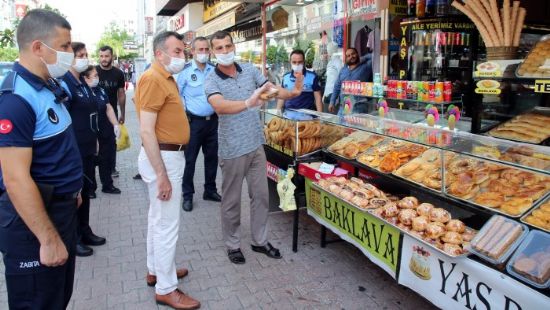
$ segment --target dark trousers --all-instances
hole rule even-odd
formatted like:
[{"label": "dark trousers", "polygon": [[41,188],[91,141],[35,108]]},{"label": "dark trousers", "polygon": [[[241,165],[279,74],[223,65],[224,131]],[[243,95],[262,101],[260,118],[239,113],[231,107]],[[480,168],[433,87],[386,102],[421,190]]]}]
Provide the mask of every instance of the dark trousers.
[{"label": "dark trousers", "polygon": [[185,166],[182,187],[183,196],[184,200],[191,200],[195,192],[193,182],[195,170],[195,164],[201,147],[204,156],[205,178],[204,191],[211,193],[217,191],[215,182],[217,171],[218,158],[217,154],[218,150],[218,118],[215,113],[208,121],[203,117],[198,117],[188,113],[188,118],[190,125],[190,140],[184,152],[186,161]]},{"label": "dark trousers", "polygon": [[9,309],[65,309],[70,301],[73,289],[75,266],[75,259],[77,210],[76,199],[59,201],[55,200],[46,205],[47,212],[63,241],[69,254],[68,260],[64,265],[56,267],[47,267],[40,264],[40,244],[38,240],[16,213],[8,196],[5,192],[0,198],[0,246],[3,256]]},{"label": "dark trousers", "polygon": [[92,232],[89,224],[90,202],[89,194],[94,190],[95,169],[94,160],[94,155],[88,155],[82,157],[83,169],[83,178],[82,199],[82,203],[78,210],[78,222],[77,231],[79,239],[83,235],[88,234]]},{"label": "dark trousers", "polygon": [[[115,136],[107,138],[100,138],[99,143],[98,162],[99,174],[102,185],[103,188],[107,188],[113,185],[112,173],[116,157],[116,145]],[[95,182],[95,176],[94,179]]]}]

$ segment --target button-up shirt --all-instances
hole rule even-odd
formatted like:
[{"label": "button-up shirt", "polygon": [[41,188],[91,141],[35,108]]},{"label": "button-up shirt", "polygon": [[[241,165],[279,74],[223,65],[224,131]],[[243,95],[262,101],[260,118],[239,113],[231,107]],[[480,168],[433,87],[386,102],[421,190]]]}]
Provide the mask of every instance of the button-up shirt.
[{"label": "button-up shirt", "polygon": [[214,110],[207,100],[204,89],[204,82],[207,75],[214,70],[214,66],[207,62],[203,71],[197,65],[195,60],[193,60],[188,64],[187,64],[177,78],[177,82],[181,97],[185,105],[186,111],[194,115],[205,117],[214,114]]}]

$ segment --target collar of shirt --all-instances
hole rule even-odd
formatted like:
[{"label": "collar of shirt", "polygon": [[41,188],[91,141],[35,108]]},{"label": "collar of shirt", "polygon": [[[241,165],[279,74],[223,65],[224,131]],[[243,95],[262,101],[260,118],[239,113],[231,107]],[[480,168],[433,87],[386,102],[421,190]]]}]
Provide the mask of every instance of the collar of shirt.
[{"label": "collar of shirt", "polygon": [[79,77],[78,81],[69,70],[65,75],[69,82],[76,86],[76,87],[81,89],[85,94],[88,98],[89,96],[89,94],[87,89],[87,85],[83,77]]},{"label": "collar of shirt", "polygon": [[46,86],[46,82],[34,74],[17,62],[15,62],[15,63],[12,70],[16,72],[26,81],[34,88],[38,91],[39,91],[44,87]]},{"label": "collar of shirt", "polygon": [[201,70],[197,64],[197,63],[195,59],[194,58],[191,62],[191,67],[193,71],[197,71],[201,72],[206,73],[210,72],[211,69],[215,67],[210,63],[209,62],[205,63],[205,67],[204,70]]},{"label": "collar of shirt", "polygon": [[[218,67],[218,65],[216,65],[215,70],[216,74],[221,78],[224,80],[229,78],[231,77],[227,75],[221,71]],[[242,70],[241,66],[237,63],[235,62],[234,64],[238,73],[241,73],[242,71]]]},{"label": "collar of shirt", "polygon": [[161,65],[158,61],[154,61],[152,65],[151,66],[152,69],[158,73],[163,77],[166,79],[168,79],[173,76],[163,67]]}]

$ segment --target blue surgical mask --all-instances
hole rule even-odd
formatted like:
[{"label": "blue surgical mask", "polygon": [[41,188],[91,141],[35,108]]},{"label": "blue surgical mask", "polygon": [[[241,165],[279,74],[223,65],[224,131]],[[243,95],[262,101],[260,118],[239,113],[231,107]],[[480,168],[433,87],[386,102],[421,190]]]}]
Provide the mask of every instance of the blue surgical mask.
[{"label": "blue surgical mask", "polygon": [[234,63],[234,58],[235,56],[234,51],[233,51],[226,54],[215,54],[216,58],[218,63],[222,65],[228,66]]},{"label": "blue surgical mask", "polygon": [[52,64],[47,63],[41,58],[42,62],[46,65],[50,77],[54,78],[58,78],[64,75],[70,68],[73,62],[74,58],[74,54],[71,52],[65,52],[56,50],[50,47],[42,41],[41,43],[51,50],[56,52],[56,63]]}]

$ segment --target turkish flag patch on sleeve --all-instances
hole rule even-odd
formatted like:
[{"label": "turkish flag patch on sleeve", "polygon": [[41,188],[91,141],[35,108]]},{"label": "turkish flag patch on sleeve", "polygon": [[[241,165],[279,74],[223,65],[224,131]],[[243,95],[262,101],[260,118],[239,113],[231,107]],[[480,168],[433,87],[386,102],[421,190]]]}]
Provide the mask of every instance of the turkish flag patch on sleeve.
[{"label": "turkish flag patch on sleeve", "polygon": [[1,120],[0,121],[0,134],[7,134],[11,132],[13,128],[13,125],[11,121],[7,119],[3,119]]}]

